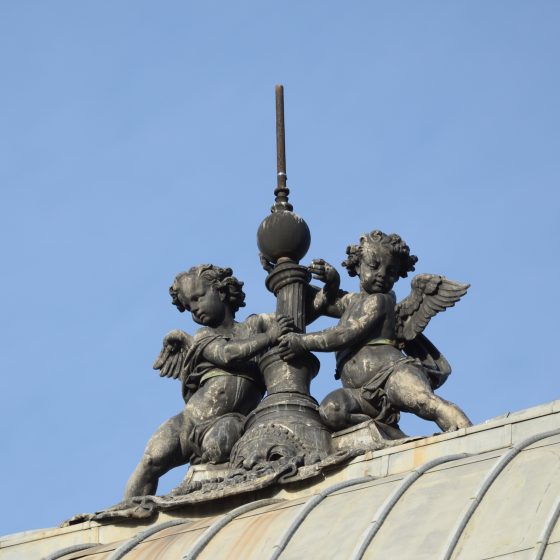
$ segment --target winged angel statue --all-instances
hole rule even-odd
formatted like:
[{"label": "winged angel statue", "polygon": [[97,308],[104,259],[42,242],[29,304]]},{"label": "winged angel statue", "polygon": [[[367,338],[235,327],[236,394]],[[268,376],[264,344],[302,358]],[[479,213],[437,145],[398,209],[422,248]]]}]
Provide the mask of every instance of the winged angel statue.
[{"label": "winged angel statue", "polygon": [[190,311],[193,320],[202,327],[192,336],[180,330],[173,330],[164,337],[163,348],[153,366],[162,376],[181,380],[185,405],[182,411],[162,424],[149,440],[143,455],[127,484],[125,499],[156,493],[159,478],[173,468],[184,464],[227,462],[232,446],[242,434],[245,416],[257,406],[263,396],[265,387],[255,356],[274,345],[281,336],[294,328],[289,318],[272,314],[252,315],[242,322],[234,321],[236,311],[244,305],[243,283],[232,275],[232,270],[211,265],[200,265],[178,275],[170,289],[173,304],[182,312]]},{"label": "winged angel statue", "polygon": [[279,344],[285,360],[305,351],[336,352],[336,378],[341,379],[343,387],[332,392],[321,402],[320,413],[325,424],[334,430],[340,430],[373,418],[401,434],[398,425],[400,411],[411,412],[424,419],[435,421],[442,430],[449,431],[472,425],[465,413],[456,405],[434,394],[434,389],[440,387],[451,372],[448,362],[422,332],[433,316],[456,303],[466,292],[469,285],[455,282],[438,275],[420,274],[413,278],[411,294],[398,304],[392,288],[397,280],[412,271],[417,260],[400,236],[376,230],[362,236],[358,244],[347,247],[347,258],[343,263],[350,276],[359,276],[360,292],[352,293],[332,289],[333,284],[338,286],[339,276],[332,266],[322,260],[315,260],[310,268],[315,277],[326,282],[322,314],[340,319],[336,326],[319,332],[303,334],[286,333]]}]

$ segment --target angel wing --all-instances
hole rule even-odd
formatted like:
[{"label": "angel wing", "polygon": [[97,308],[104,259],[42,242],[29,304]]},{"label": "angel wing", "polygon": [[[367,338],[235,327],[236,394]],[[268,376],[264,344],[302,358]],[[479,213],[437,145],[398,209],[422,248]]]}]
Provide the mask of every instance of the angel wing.
[{"label": "angel wing", "polygon": [[184,367],[188,352],[192,345],[192,337],[183,331],[179,330],[173,330],[164,337],[163,343],[163,347],[153,365],[153,369],[160,370],[160,376],[176,379],[180,377]]},{"label": "angel wing", "polygon": [[424,330],[432,317],[448,308],[453,306],[467,291],[470,285],[456,282],[439,275],[425,274],[419,274],[413,278],[411,285],[412,289],[411,294],[397,304],[396,309],[397,322],[396,337],[399,341],[412,341]]}]

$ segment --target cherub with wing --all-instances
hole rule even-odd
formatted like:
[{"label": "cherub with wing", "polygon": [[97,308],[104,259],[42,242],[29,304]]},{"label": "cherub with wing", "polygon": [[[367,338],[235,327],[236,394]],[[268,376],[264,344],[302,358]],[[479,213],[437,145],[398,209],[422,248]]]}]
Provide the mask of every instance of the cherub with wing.
[{"label": "cherub with wing", "polygon": [[[411,255],[408,245],[396,234],[387,235],[376,230],[361,237],[358,245],[349,246],[347,250],[348,257],[343,263],[350,276],[359,276],[361,290],[357,293],[330,290],[324,294],[322,314],[341,319],[337,326],[318,332],[303,334],[289,333],[282,337],[280,344],[284,358],[288,359],[304,351],[336,352],[337,378],[341,379],[343,387],[327,395],[320,407],[321,416],[326,425],[335,431],[372,419],[397,429],[400,411],[411,412],[422,418],[434,421],[445,432],[472,425],[470,421],[458,406],[434,394],[434,390],[442,384],[451,371],[449,364],[422,332],[434,315],[454,305],[466,292],[469,286],[457,283],[438,275],[420,274],[413,278],[411,294],[398,304],[392,288],[397,280],[413,270],[418,257]],[[323,260],[315,260],[310,268],[315,277],[326,282],[326,288],[338,285],[337,272]]]},{"label": "cherub with wing", "polygon": [[258,405],[264,394],[265,389],[257,361],[258,355],[277,343],[280,337],[294,328],[291,319],[273,314],[250,315],[243,323],[234,320],[236,311],[244,305],[243,283],[232,275],[232,270],[211,265],[200,265],[178,275],[170,289],[173,304],[181,311],[190,311],[193,320],[202,327],[192,336],[180,330],[171,331],[164,339],[163,348],[153,366],[164,377],[180,379],[185,406],[183,411],[163,423],[150,439],[140,462],[128,481],[124,498],[155,494],[160,477],[173,468],[187,463],[227,461],[233,445],[242,433],[245,416]]}]

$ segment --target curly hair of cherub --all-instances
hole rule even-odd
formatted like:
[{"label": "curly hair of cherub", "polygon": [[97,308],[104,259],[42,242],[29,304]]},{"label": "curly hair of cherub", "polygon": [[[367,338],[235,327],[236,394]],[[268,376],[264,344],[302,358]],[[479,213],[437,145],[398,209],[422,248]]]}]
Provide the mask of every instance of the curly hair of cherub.
[{"label": "curly hair of cherub", "polygon": [[378,229],[361,236],[358,244],[348,246],[346,252],[348,256],[346,260],[341,263],[346,267],[350,276],[353,277],[357,275],[363,252],[365,246],[370,245],[377,244],[381,245],[389,250],[391,254],[397,257],[399,265],[398,273],[401,278],[407,277],[408,273],[415,270],[415,265],[418,260],[417,256],[410,254],[410,248],[398,234],[386,234]]},{"label": "curly hair of cherub", "polygon": [[203,264],[191,268],[187,271],[178,274],[169,290],[173,303],[180,312],[185,312],[185,308],[178,299],[178,283],[184,276],[198,276],[204,278],[212,286],[225,295],[225,301],[234,313],[241,307],[246,305],[244,300],[246,296],[242,288],[244,283],[235,277],[231,268],[223,268],[209,264]]}]

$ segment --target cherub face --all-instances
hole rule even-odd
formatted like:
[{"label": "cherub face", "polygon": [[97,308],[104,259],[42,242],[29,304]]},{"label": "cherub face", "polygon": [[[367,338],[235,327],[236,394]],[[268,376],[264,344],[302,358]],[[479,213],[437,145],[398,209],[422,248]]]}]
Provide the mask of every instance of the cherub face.
[{"label": "cherub face", "polygon": [[399,279],[398,268],[399,264],[397,258],[385,247],[379,243],[371,243],[363,247],[358,274],[360,278],[361,289],[366,292],[371,294],[376,293],[387,293],[391,291],[395,283]]},{"label": "cherub face", "polygon": [[191,312],[193,320],[198,324],[211,327],[217,327],[223,322],[227,308],[223,295],[207,280],[199,276],[192,276],[188,275],[181,278],[178,283],[177,297],[182,305]]}]

